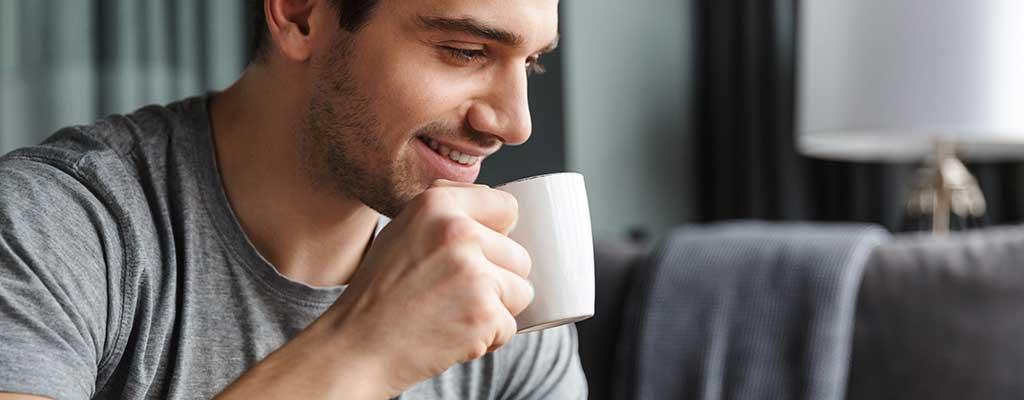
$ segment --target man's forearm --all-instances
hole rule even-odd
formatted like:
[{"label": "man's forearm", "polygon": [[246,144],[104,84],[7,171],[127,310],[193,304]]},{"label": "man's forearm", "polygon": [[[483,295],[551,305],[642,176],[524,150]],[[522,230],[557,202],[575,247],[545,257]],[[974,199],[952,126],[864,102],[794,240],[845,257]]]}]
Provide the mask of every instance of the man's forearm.
[{"label": "man's forearm", "polygon": [[385,370],[372,355],[363,353],[358,349],[347,346],[337,336],[320,327],[311,326],[291,341],[272,353],[244,374],[215,398],[222,400],[237,399],[289,399],[293,398],[316,399],[340,398],[362,400],[388,399],[384,377]]}]

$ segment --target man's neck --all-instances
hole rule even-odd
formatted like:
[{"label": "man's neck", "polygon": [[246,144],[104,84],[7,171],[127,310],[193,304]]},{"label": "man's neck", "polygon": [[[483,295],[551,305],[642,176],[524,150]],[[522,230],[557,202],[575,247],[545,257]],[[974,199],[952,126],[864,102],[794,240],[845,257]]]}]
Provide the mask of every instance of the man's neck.
[{"label": "man's neck", "polygon": [[316,190],[309,177],[303,172],[297,138],[302,116],[307,104],[302,90],[278,84],[261,65],[249,68],[236,84],[212,98],[210,108],[213,133],[219,167],[229,201],[246,234],[260,253],[272,263],[279,272],[288,277],[313,286],[329,286],[347,283],[358,266],[370,242],[379,214],[355,199],[342,197],[322,190]]}]

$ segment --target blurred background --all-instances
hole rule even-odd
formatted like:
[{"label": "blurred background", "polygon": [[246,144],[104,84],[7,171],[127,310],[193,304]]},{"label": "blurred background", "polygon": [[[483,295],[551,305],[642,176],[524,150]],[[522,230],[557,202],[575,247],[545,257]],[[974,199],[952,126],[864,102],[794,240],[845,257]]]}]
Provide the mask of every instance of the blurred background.
[{"label": "blurred background", "polygon": [[[652,0],[636,1],[591,0],[561,2],[561,48],[544,60],[548,73],[532,78],[529,91],[535,129],[529,144],[503,150],[485,164],[481,182],[492,184],[539,173],[568,170],[585,174],[596,238],[654,240],[673,226],[691,222],[744,219],[878,222],[894,232],[910,228],[902,210],[917,164],[818,160],[799,155],[795,142],[800,15],[798,0]],[[0,153],[39,142],[61,126],[87,123],[106,114],[129,112],[145,104],[166,102],[228,86],[244,67],[248,49],[248,16],[243,0],[0,0]],[[1024,211],[1024,172],[1020,163],[1003,161],[969,164],[988,200],[987,212],[977,225],[1007,224],[1019,221]]]}]

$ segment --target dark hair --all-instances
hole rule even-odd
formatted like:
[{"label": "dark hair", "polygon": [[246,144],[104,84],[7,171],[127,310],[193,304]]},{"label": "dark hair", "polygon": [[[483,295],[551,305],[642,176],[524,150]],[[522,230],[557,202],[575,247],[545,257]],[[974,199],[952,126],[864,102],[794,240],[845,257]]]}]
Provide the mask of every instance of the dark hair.
[{"label": "dark hair", "polygon": [[[339,19],[340,27],[350,32],[358,31],[368,20],[379,0],[329,0],[334,9],[339,12]],[[270,46],[269,33],[267,28],[264,10],[264,0],[247,0],[251,32],[250,61],[258,60],[265,56]]]}]

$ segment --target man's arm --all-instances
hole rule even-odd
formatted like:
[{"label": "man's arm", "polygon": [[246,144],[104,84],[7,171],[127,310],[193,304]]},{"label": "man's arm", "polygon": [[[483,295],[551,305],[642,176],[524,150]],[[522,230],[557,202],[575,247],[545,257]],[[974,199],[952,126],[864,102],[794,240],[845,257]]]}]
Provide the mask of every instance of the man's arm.
[{"label": "man's arm", "polygon": [[14,393],[0,393],[0,400],[50,400],[50,399],[33,395],[20,394]]},{"label": "man's arm", "polygon": [[107,317],[120,315],[120,310],[108,310],[108,283],[117,285],[107,274],[106,257],[117,260],[121,253],[114,222],[107,209],[74,175],[72,166],[40,161],[36,158],[6,157],[0,161],[0,327],[0,391],[56,398],[87,398],[92,395],[107,340]]},{"label": "man's arm", "polygon": [[319,320],[295,338],[271,354],[251,369],[219,395],[219,399],[257,399],[300,398],[313,399],[324,398],[369,399],[388,398],[385,388],[389,383],[388,372],[379,367],[384,365],[384,360],[374,359],[372,355],[341,341],[339,335],[325,328],[328,324]]}]

